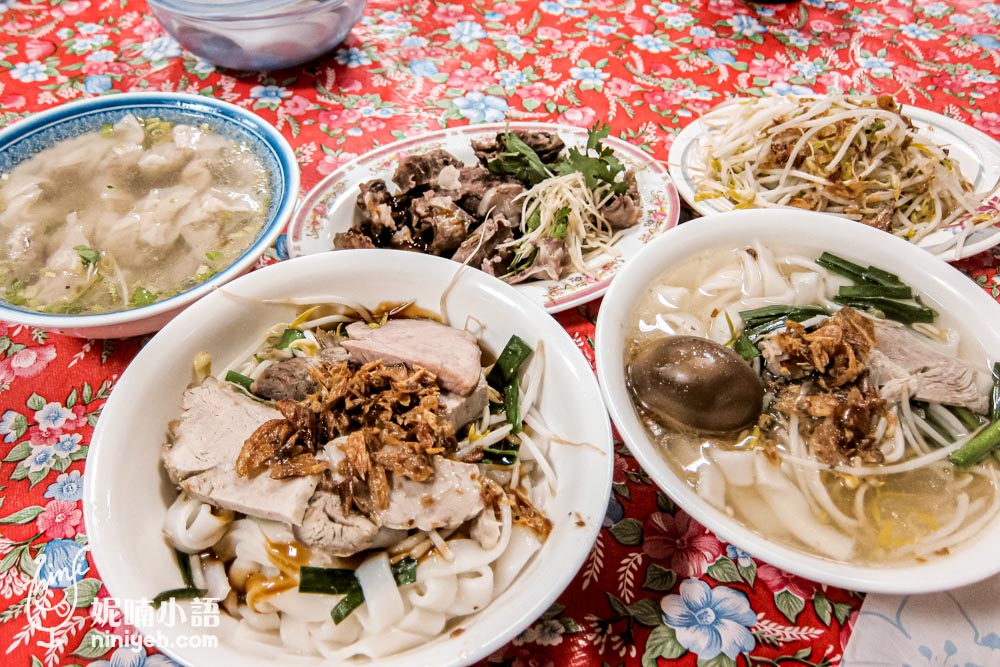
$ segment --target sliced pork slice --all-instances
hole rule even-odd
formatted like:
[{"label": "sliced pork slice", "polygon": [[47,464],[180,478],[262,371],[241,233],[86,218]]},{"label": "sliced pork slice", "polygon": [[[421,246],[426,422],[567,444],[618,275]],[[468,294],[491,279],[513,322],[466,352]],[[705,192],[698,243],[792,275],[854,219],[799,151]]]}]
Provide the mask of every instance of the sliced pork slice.
[{"label": "sliced pork slice", "polygon": [[239,477],[233,468],[245,441],[260,425],[269,420],[282,418],[278,411],[231,390],[214,378],[208,378],[201,385],[187,389],[182,401],[183,413],[170,427],[171,439],[163,447],[161,455],[169,477],[190,495],[212,505],[257,517],[297,524],[301,522],[309,499],[318,485],[320,475],[314,475],[278,480],[263,474],[250,478]]},{"label": "sliced pork slice", "polygon": [[488,402],[488,387],[485,376],[480,373],[480,379],[474,390],[467,397],[453,392],[447,391],[440,393],[440,402],[446,410],[446,416],[452,423],[457,433],[465,425],[480,418]]},{"label": "sliced pork slice", "polygon": [[325,348],[313,357],[296,357],[274,364],[266,369],[251,386],[251,390],[255,395],[274,400],[303,400],[309,394],[317,390],[316,384],[309,374],[309,369],[324,361],[335,363],[348,360],[348,352],[338,345]]},{"label": "sliced pork slice", "polygon": [[320,550],[335,556],[350,556],[374,546],[380,528],[375,523],[360,513],[346,512],[337,493],[321,489],[317,491],[310,501],[301,525],[294,529],[295,538],[306,547]]},{"label": "sliced pork slice", "polygon": [[398,475],[393,477],[388,507],[377,515],[382,525],[388,528],[428,530],[447,527],[455,527],[479,514],[485,506],[481,494],[482,487],[478,467],[474,464],[462,463],[437,456],[433,458],[434,476],[426,482],[417,482]]},{"label": "sliced pork slice", "polygon": [[301,524],[310,498],[315,491],[320,479],[320,475],[274,479],[265,473],[250,478],[237,476],[231,465],[222,465],[182,480],[178,486],[191,496],[209,504],[256,517],[297,525]]},{"label": "sliced pork slice", "polygon": [[876,347],[868,361],[872,380],[881,388],[883,394],[903,391],[907,391],[913,399],[956,406],[963,406],[981,414],[986,413],[988,401],[987,391],[988,381],[984,374],[961,360],[939,352],[916,336],[908,332],[905,326],[891,321],[875,320]]},{"label": "sliced pork slice", "polygon": [[231,467],[239,454],[246,439],[263,423],[272,419],[281,419],[282,415],[276,409],[231,390],[212,376],[198,386],[189,388],[183,396],[181,417],[170,424],[170,440],[164,445],[161,453],[164,465],[172,482],[176,483],[194,474],[227,464]]},{"label": "sliced pork slice", "polygon": [[381,327],[372,328],[363,322],[350,323],[345,329],[350,339],[341,343],[353,359],[361,363],[380,360],[387,364],[404,364],[410,368],[421,367],[435,374],[441,387],[467,397],[478,385],[481,374],[481,353],[474,335],[430,320],[410,319],[387,320]]}]

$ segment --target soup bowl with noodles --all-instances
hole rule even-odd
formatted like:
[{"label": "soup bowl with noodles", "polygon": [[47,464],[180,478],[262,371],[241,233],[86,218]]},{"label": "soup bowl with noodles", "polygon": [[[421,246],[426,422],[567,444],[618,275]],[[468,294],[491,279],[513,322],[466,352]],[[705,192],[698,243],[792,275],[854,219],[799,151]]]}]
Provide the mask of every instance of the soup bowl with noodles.
[{"label": "soup bowl with noodles", "polygon": [[0,320],[88,338],[126,337],[155,331],[194,301],[249,269],[280,233],[291,214],[299,188],[299,173],[293,151],[278,131],[256,114],[211,97],[170,93],[131,93],[84,100],[56,107],[7,127],[0,136]]},{"label": "soup bowl with noodles", "polygon": [[954,588],[1000,572],[990,553],[1000,537],[1000,465],[989,451],[998,437],[990,374],[1000,346],[1000,308],[967,276],[902,240],[834,217],[806,211],[752,211],[724,213],[689,222],[647,246],[614,281],[598,318],[596,346],[599,381],[612,417],[628,446],[655,482],[697,521],[755,557],[812,580],[862,591],[915,593]]},{"label": "soup bowl with noodles", "polygon": [[[430,256],[388,250],[349,250],[294,259],[253,272],[212,293],[182,313],[147,344],[116,385],[94,433],[83,510],[93,555],[109,592],[119,600],[146,601],[161,593],[194,614],[193,595],[216,600],[222,624],[213,629],[183,623],[139,628],[165,640],[162,648],[188,665],[257,667],[292,662],[304,665],[454,666],[471,664],[507,642],[543,614],[583,564],[604,519],[613,465],[610,425],[593,372],[558,323],[513,288],[485,274]],[[208,632],[217,646],[178,643],[177,637]],[[149,611],[137,602],[134,622]]]}]

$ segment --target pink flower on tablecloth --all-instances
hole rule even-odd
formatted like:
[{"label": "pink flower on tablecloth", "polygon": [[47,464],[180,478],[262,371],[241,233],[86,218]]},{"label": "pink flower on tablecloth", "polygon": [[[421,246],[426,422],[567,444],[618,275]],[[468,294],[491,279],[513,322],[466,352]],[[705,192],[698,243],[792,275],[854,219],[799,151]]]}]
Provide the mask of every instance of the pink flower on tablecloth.
[{"label": "pink flower on tablecloth", "polygon": [[67,15],[73,16],[81,14],[89,8],[92,3],[87,0],[70,0],[59,5],[59,9]]},{"label": "pink flower on tablecloth", "polygon": [[385,122],[379,119],[370,117],[365,117],[360,123],[361,127],[367,132],[372,133],[382,129],[385,127]]},{"label": "pink flower on tablecloth", "polygon": [[561,37],[562,35],[561,31],[547,26],[540,26],[537,31],[536,34],[538,38],[546,40],[555,40]]},{"label": "pink flower on tablecloth", "polygon": [[354,126],[362,117],[361,112],[357,109],[341,109],[339,110],[321,111],[318,115],[319,122],[332,129]]},{"label": "pink flower on tablecloth", "polygon": [[989,111],[984,111],[978,116],[973,116],[973,124],[976,128],[1000,138],[1000,114]]},{"label": "pink flower on tablecloth", "polygon": [[135,26],[133,30],[136,35],[143,38],[147,41],[163,33],[163,30],[159,23],[153,18],[148,18]]},{"label": "pink flower on tablecloth", "polygon": [[26,105],[26,98],[22,95],[11,94],[0,96],[0,108],[13,109],[20,109]]},{"label": "pink flower on tablecloth", "polygon": [[516,89],[516,95],[526,100],[532,100],[540,104],[544,103],[549,100],[555,95],[555,90],[553,86],[542,82],[534,82],[526,86]]},{"label": "pink flower on tablecloth", "polygon": [[853,84],[852,78],[848,75],[838,71],[829,71],[817,77],[817,82],[822,85],[826,86],[826,90],[835,89],[845,91],[849,90]]},{"label": "pink flower on tablecloth", "polygon": [[476,14],[468,11],[466,7],[456,4],[446,4],[438,7],[433,14],[433,19],[443,22],[448,22],[471,21],[477,18]]},{"label": "pink flower on tablecloth", "polygon": [[458,88],[464,91],[480,91],[491,85],[494,81],[494,77],[481,67],[476,66],[467,70],[463,69],[457,69],[450,73],[448,81],[449,86]]},{"label": "pink flower on tablecloth", "polygon": [[37,424],[29,427],[27,433],[30,444],[36,447],[52,447],[59,439],[61,432],[59,429],[48,429],[40,428]]},{"label": "pink flower on tablecloth", "polygon": [[288,99],[283,102],[283,107],[287,113],[296,116],[301,115],[308,111],[311,104],[310,100],[305,97],[299,95],[295,95],[289,99]]},{"label": "pink flower on tablecloth", "polygon": [[631,92],[633,83],[621,78],[616,77],[604,83],[604,88],[607,93],[614,96],[627,97]]},{"label": "pink flower on tablecloth", "polygon": [[356,153],[345,152],[338,154],[325,154],[322,159],[317,164],[317,171],[324,176],[334,171],[340,166],[357,157]]},{"label": "pink flower on tablecloth", "polygon": [[493,6],[490,10],[498,12],[507,16],[512,16],[521,12],[521,7],[516,4],[499,3]]},{"label": "pink flower on tablecloth", "polygon": [[681,509],[675,515],[659,512],[652,513],[645,521],[644,530],[643,552],[653,558],[667,560],[672,570],[682,577],[699,577],[704,574],[708,565],[718,559],[724,551],[723,545],[712,533],[692,519]]},{"label": "pink flower on tablecloth", "polygon": [[917,81],[927,75],[925,72],[915,68],[903,65],[898,65],[894,68],[895,78],[898,80],[903,82],[912,83]]},{"label": "pink flower on tablecloth", "polygon": [[805,600],[809,600],[813,598],[817,587],[816,583],[784,571],[768,564],[762,564],[758,567],[757,574],[758,578],[764,581],[772,592],[776,593],[786,590]]},{"label": "pink flower on tablecloth", "polygon": [[645,17],[631,14],[627,14],[624,18],[624,22],[638,34],[647,34],[652,32],[656,25],[649,19]]},{"label": "pink flower on tablecloth", "polygon": [[3,382],[3,378],[10,374],[16,377],[27,378],[33,378],[43,371],[48,364],[56,357],[56,350],[54,345],[45,345],[36,347],[29,347],[19,351],[7,358],[0,361],[0,382]]},{"label": "pink flower on tablecloth", "polygon": [[596,117],[596,113],[591,107],[570,107],[560,114],[558,118],[558,122],[588,128],[592,126]]},{"label": "pink flower on tablecloth", "polygon": [[43,511],[36,519],[37,528],[44,533],[49,539],[70,538],[75,536],[82,519],[82,513],[75,502],[54,500],[48,503]]},{"label": "pink flower on tablecloth", "polygon": [[756,77],[764,78],[775,81],[783,81],[793,74],[793,70],[786,65],[776,60],[755,60],[750,61],[748,69],[749,73]]},{"label": "pink flower on tablecloth", "polygon": [[643,98],[646,103],[660,110],[665,110],[669,109],[680,101],[680,96],[667,91],[659,90],[656,90],[643,93]]}]

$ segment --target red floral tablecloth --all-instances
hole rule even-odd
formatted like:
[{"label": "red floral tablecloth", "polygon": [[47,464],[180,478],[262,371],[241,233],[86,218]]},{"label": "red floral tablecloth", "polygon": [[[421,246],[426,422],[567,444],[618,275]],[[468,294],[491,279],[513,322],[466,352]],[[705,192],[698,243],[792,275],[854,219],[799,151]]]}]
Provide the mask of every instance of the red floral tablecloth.
[{"label": "red floral tablecloth", "polygon": [[[307,190],[337,166],[379,144],[446,125],[508,119],[542,119],[584,126],[605,118],[617,134],[665,160],[674,133],[726,95],[832,91],[888,93],[999,136],[1000,4],[969,0],[915,3],[907,0],[808,0],[778,7],[725,0],[585,0],[369,2],[363,19],[343,45],[326,58],[294,70],[252,74],[221,71],[181,50],[137,0],[0,0],[0,126],[80,96],[140,90],[184,91],[218,97],[252,109],[278,127],[295,147]],[[655,488],[620,444],[615,455],[614,489],[599,538],[578,576],[552,609],[510,644],[487,659],[489,665],[663,665],[827,665],[838,663],[862,597],[794,577],[716,539]],[[113,385],[143,343],[139,340],[86,341],[0,323],[0,663],[14,667],[96,664],[137,667],[174,664],[162,655],[93,649],[90,637],[123,631],[106,612],[108,594],[92,564],[46,592],[32,583],[47,578],[38,560],[67,560],[87,549],[80,501],[92,428]],[[591,362],[596,303],[558,317]],[[995,297],[1000,297],[996,255],[987,252],[958,265]]]}]

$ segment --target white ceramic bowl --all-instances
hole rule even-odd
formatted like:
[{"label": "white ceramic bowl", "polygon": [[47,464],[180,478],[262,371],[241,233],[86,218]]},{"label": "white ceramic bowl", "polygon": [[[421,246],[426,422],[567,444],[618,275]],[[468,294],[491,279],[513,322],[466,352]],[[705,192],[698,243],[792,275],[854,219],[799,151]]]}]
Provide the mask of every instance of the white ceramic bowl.
[{"label": "white ceramic bowl", "polygon": [[[115,386],[97,425],[88,457],[84,503],[85,519],[94,561],[110,594],[121,600],[139,600],[182,585],[172,552],[161,533],[165,512],[176,493],[162,473],[159,457],[168,422],[179,415],[181,396],[190,380],[192,356],[203,350],[210,351],[216,371],[251,351],[272,324],[294,318],[295,307],[246,303],[218,291],[206,297],[178,316],[145,346]],[[381,667],[455,666],[473,663],[507,642],[543,613],[572,579],[591,548],[605,514],[613,464],[610,424],[592,371],[568,335],[555,320],[513,288],[481,272],[466,269],[447,298],[447,312],[454,326],[474,325],[473,317],[485,326],[480,339],[497,355],[511,334],[516,333],[534,348],[543,340],[547,356],[538,406],[550,429],[571,441],[592,443],[596,447],[553,445],[550,459],[559,477],[557,492],[547,512],[555,525],[547,541],[513,585],[488,607],[462,623],[464,633],[439,638],[419,648],[375,663]],[[438,257],[388,250],[351,250],[325,253],[287,261],[246,275],[223,288],[225,292],[257,298],[342,296],[368,304],[416,299],[418,306],[438,312],[440,294],[455,274],[456,264]],[[188,664],[209,667],[264,667],[287,663],[234,646],[225,639],[235,623],[224,615],[219,649],[182,648],[173,641],[185,634],[202,634],[205,630],[179,625],[155,629],[170,643],[164,650]],[[294,661],[304,665],[326,665],[318,659]]]},{"label": "white ceramic bowl", "polygon": [[299,170],[293,150],[277,130],[256,114],[231,104],[209,97],[177,93],[150,92],[121,94],[83,100],[52,108],[0,131],[0,174],[10,171],[14,166],[58,142],[85,133],[99,130],[106,124],[116,122],[127,114],[207,125],[220,134],[247,145],[263,163],[269,176],[270,202],[267,217],[251,245],[227,267],[205,281],[177,295],[140,308],[88,315],[62,315],[43,313],[12,305],[0,300],[0,319],[78,337],[105,338],[135,336],[157,330],[183,309],[212,290],[246,271],[280,235],[293,211],[299,191]]},{"label": "white ceramic bowl", "polygon": [[673,469],[647,435],[626,388],[624,361],[625,334],[632,309],[656,278],[672,265],[712,248],[734,249],[759,240],[799,249],[804,253],[828,251],[864,265],[875,265],[893,273],[938,304],[958,322],[961,335],[976,339],[984,350],[1000,351],[1000,307],[974,282],[949,265],[901,239],[857,223],[813,212],[758,209],[717,214],[682,224],[644,247],[615,279],[604,300],[597,323],[596,344],[598,378],[613,420],[631,451],[653,480],[699,523],[754,556],[786,570],[815,581],[861,591],[903,593],[916,593],[949,589],[981,580],[1000,571],[1000,561],[995,558],[995,546],[1000,543],[1000,521],[994,521],[984,532],[947,555],[912,565],[872,567],[823,559],[771,541],[741,524],[700,497]]}]

